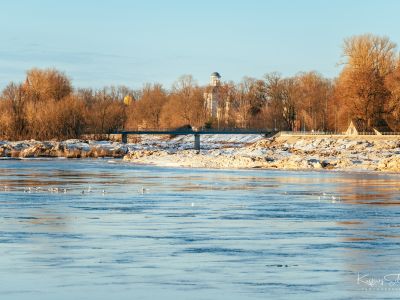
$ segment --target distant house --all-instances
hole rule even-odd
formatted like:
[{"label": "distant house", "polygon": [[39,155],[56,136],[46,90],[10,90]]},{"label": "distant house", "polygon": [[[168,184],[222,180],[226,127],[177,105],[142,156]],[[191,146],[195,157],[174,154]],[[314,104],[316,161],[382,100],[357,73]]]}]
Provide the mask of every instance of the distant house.
[{"label": "distant house", "polygon": [[381,119],[375,122],[372,126],[368,124],[369,123],[362,119],[355,119],[351,120],[349,125],[346,131],[345,132],[346,135],[352,135],[369,134],[382,135],[382,133],[393,132],[385,120]]}]

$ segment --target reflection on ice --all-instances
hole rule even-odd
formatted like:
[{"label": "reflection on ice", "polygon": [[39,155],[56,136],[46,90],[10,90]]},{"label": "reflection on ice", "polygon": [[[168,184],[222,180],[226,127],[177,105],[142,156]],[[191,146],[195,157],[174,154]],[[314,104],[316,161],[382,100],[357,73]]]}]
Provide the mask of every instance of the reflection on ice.
[{"label": "reflection on ice", "polygon": [[[63,299],[79,298],[83,293],[97,299],[155,299],[227,298],[232,299],[275,299],[290,293],[298,299],[309,299],[311,291],[315,297],[375,299],[374,292],[361,291],[356,282],[357,272],[384,273],[397,271],[400,263],[398,257],[400,200],[398,175],[382,175],[363,173],[286,172],[258,170],[242,171],[175,169],[131,165],[116,160],[110,163],[104,160],[33,160],[23,161],[8,160],[0,162],[0,214],[0,281],[0,299]],[[393,296],[389,290],[385,296]]]}]

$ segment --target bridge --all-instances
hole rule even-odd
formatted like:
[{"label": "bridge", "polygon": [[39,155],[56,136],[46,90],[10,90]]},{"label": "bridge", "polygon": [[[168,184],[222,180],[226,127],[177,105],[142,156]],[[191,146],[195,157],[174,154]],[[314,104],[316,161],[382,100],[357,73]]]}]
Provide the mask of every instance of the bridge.
[{"label": "bridge", "polygon": [[224,135],[229,134],[229,135],[238,134],[259,134],[267,136],[272,136],[277,132],[267,129],[247,129],[235,128],[233,129],[202,129],[198,130],[188,129],[172,129],[160,130],[156,129],[136,130],[123,130],[112,133],[115,134],[120,134],[122,143],[127,143],[128,139],[128,135],[194,135],[194,149],[198,151],[200,150],[200,136],[207,134],[207,135],[212,134]]}]

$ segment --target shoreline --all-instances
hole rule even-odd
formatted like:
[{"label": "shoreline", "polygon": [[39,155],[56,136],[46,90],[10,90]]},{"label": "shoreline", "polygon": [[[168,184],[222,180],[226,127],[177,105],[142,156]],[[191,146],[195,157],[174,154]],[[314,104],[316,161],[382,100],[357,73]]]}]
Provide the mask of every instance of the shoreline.
[{"label": "shoreline", "polygon": [[[47,160],[47,161],[58,160],[103,160],[108,163],[115,163],[122,162],[126,164],[131,164],[141,166],[151,166],[159,168],[172,168],[197,169],[219,171],[263,171],[286,172],[308,172],[323,173],[327,174],[332,173],[374,174],[387,175],[400,175],[400,171],[395,171],[363,169],[358,168],[350,169],[342,169],[338,168],[328,169],[323,169],[309,168],[305,169],[297,168],[299,169],[280,168],[282,169],[265,167],[261,168],[256,167],[230,168],[229,167],[223,168],[216,168],[204,166],[195,166],[181,165],[178,163],[158,163],[154,161],[148,162],[131,161],[123,158],[107,157],[92,157],[78,158],[56,157],[32,157],[28,158],[12,157],[0,157],[0,162],[3,161],[13,160],[18,161]],[[115,161],[111,160],[115,158]]]},{"label": "shoreline", "polygon": [[388,172],[393,173],[400,172],[400,142],[398,137],[385,137],[345,136],[312,136],[308,137],[300,136],[282,136],[259,140],[251,145],[235,148],[224,147],[215,149],[201,150],[199,154],[189,150],[176,151],[171,153],[165,150],[151,151],[139,151],[128,153],[123,159],[135,163],[143,163],[161,166],[167,166],[197,168],[228,169],[314,170],[328,170],[366,172]]},{"label": "shoreline", "polygon": [[33,140],[12,142],[0,141],[0,158],[112,158],[120,158],[127,162],[150,165],[168,167],[202,168],[211,169],[250,169],[287,170],[320,170],[365,172],[400,173],[400,138],[391,136],[368,137],[362,136],[284,136],[265,138],[261,136],[244,137],[237,137],[228,141],[218,140],[211,136],[202,143],[204,148],[198,153],[192,149],[193,144],[191,138],[153,139],[145,140],[139,143],[123,144],[118,142],[82,140],[50,141],[41,142]]}]

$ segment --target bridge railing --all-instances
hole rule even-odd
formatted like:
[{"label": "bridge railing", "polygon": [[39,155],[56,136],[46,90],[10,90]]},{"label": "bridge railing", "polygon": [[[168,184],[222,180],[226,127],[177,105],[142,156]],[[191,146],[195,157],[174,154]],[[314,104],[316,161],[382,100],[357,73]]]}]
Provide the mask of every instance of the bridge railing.
[{"label": "bridge railing", "polygon": [[170,132],[189,133],[204,132],[202,133],[211,132],[221,132],[232,133],[232,132],[240,134],[241,132],[245,133],[250,132],[255,132],[255,133],[259,132],[260,134],[268,132],[274,132],[273,130],[267,129],[263,129],[241,128],[211,128],[199,127],[197,128],[151,128],[129,129],[121,129],[117,131],[113,132],[113,134],[120,134],[130,132],[134,135],[134,132],[150,132],[148,133],[155,132]]},{"label": "bridge railing", "polygon": [[315,136],[316,135],[339,135],[343,133],[330,132],[318,131],[279,131],[279,134],[282,135],[300,136],[305,135]]},{"label": "bridge railing", "polygon": [[265,133],[266,132],[272,132],[275,130],[267,129],[254,128],[256,129],[250,128],[198,128],[197,132],[198,131],[208,132],[206,131],[215,132],[215,131],[222,132],[233,132],[238,133],[243,132],[245,133],[250,131],[253,132]]},{"label": "bridge railing", "polygon": [[187,132],[191,132],[194,130],[190,128],[122,128],[124,129],[119,129],[113,132],[113,134],[120,134],[126,132],[168,132],[172,131]]},{"label": "bridge railing", "polygon": [[[309,131],[281,131],[280,130],[279,135],[284,136],[284,135],[291,136],[313,136],[322,135],[320,136],[327,135],[334,135],[347,136],[351,135],[344,132],[331,132],[313,131],[315,132]],[[386,136],[391,135],[395,136],[400,135],[400,132],[378,132],[380,133],[372,132],[357,132],[359,133],[353,135],[357,136],[355,135],[364,136],[375,136],[384,135]]]}]

